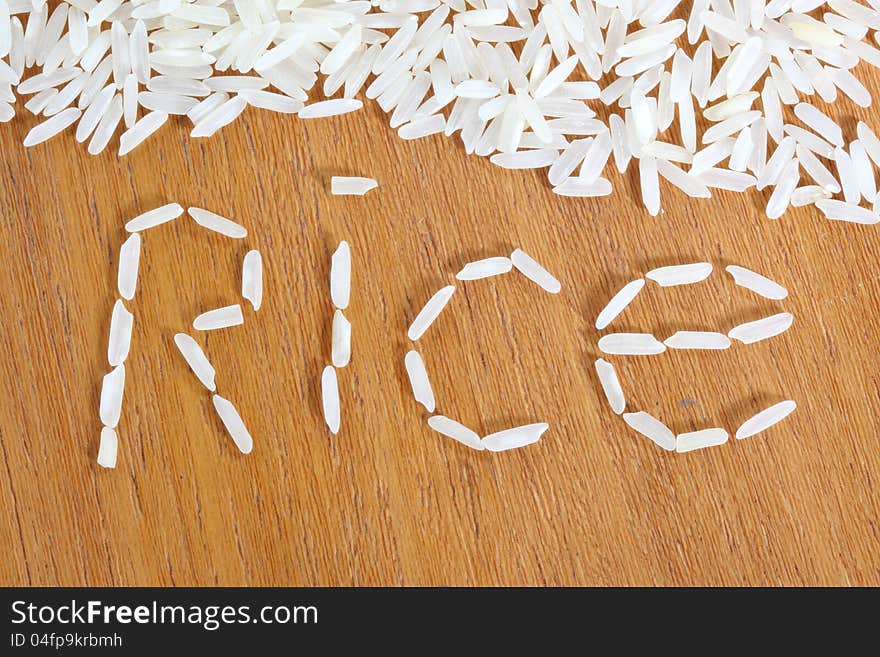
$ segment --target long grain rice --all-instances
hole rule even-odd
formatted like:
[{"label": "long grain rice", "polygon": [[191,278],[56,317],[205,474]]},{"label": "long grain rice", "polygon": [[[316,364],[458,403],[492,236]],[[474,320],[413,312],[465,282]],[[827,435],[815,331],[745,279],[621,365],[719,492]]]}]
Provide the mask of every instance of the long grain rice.
[{"label": "long grain rice", "polygon": [[450,285],[442,288],[431,297],[415,318],[409,328],[407,335],[410,340],[415,341],[421,338],[425,332],[437,318],[451,298],[455,290],[455,286]]},{"label": "long grain rice", "polygon": [[784,419],[796,409],[797,405],[793,400],[787,400],[771,406],[758,413],[749,419],[740,426],[735,435],[736,439],[743,439],[751,437],[768,429]]},{"label": "long grain rice", "polygon": [[243,260],[242,271],[242,296],[251,303],[254,311],[258,311],[261,307],[263,296],[263,262],[261,254],[258,250],[251,250],[245,256]]},{"label": "long grain rice", "polygon": [[765,298],[773,300],[781,300],[787,297],[788,291],[782,286],[768,278],[755,272],[740,266],[734,265],[728,265],[726,270],[733,278],[736,285],[746,288]]},{"label": "long grain rice", "polygon": [[415,400],[424,406],[428,412],[434,413],[435,407],[435,399],[432,387],[421,355],[416,350],[410,350],[405,357],[405,366],[411,386]]},{"label": "long grain rice", "polygon": [[506,257],[492,257],[468,263],[455,275],[458,280],[475,280],[487,278],[509,272],[513,265],[511,259]]},{"label": "long grain rice", "polygon": [[627,425],[667,451],[674,451],[676,446],[676,436],[668,427],[647,412],[640,411],[633,413],[627,413],[623,414],[623,418]]},{"label": "long grain rice", "polygon": [[198,344],[191,336],[183,333],[177,333],[174,337],[174,341],[179,351],[190,368],[199,380],[206,388],[212,392],[216,391],[215,378],[215,370]]},{"label": "long grain rice", "polygon": [[331,340],[331,358],[333,366],[337,368],[343,368],[347,366],[350,360],[351,354],[351,324],[342,311],[337,309],[334,314],[332,323]]},{"label": "long grain rice", "polygon": [[204,312],[196,317],[193,321],[193,329],[205,331],[222,329],[243,324],[244,320],[240,304],[235,304],[228,306],[219,308]]},{"label": "long grain rice", "polygon": [[666,348],[664,344],[656,340],[653,335],[644,333],[616,333],[603,336],[598,343],[600,350],[607,354],[616,355],[655,355],[665,352]]},{"label": "long grain rice", "polygon": [[550,426],[546,423],[534,423],[500,431],[483,437],[482,444],[487,450],[494,452],[505,451],[522,447],[538,442],[543,434]]},{"label": "long grain rice", "polygon": [[102,424],[112,429],[116,428],[120,418],[125,382],[125,364],[120,364],[103,377],[100,399],[100,417]]},{"label": "long grain rice", "polygon": [[341,416],[341,411],[336,370],[328,364],[323,371],[321,379],[322,401],[323,414],[326,423],[332,434],[337,434],[340,428]]},{"label": "long grain rice", "polygon": [[253,449],[253,440],[235,406],[228,400],[214,393],[212,400],[216,411],[226,429],[239,451],[244,454],[249,454]]},{"label": "long grain rice", "polygon": [[713,332],[679,331],[662,342],[669,348],[683,350],[691,349],[702,350],[721,350],[729,348],[732,345],[730,339],[722,333]]},{"label": "long grain rice", "polygon": [[115,430],[109,427],[103,427],[101,431],[99,447],[97,457],[97,463],[102,467],[111,469],[116,467],[118,447],[118,439]]},{"label": "long grain rice", "polygon": [[138,276],[141,247],[141,238],[139,234],[135,232],[124,242],[120,250],[117,279],[117,286],[120,296],[127,300],[131,300],[135,294]]},{"label": "long grain rice", "polygon": [[596,329],[602,330],[608,326],[635,298],[645,285],[645,279],[637,279],[627,284],[619,291],[615,295],[608,303],[599,314],[596,320],[595,325]]},{"label": "long grain rice", "polygon": [[330,286],[331,300],[335,307],[342,310],[346,309],[350,300],[351,270],[351,262],[350,247],[346,241],[342,241],[332,255],[331,260]]},{"label": "long grain rice", "polygon": [[486,449],[478,434],[460,423],[445,416],[440,415],[436,415],[428,418],[428,425],[434,430],[443,435],[451,438],[475,450],[482,451]]},{"label": "long grain rice", "polygon": [[247,236],[247,229],[239,224],[213,212],[197,207],[188,207],[187,212],[194,221],[201,226],[218,233],[236,239],[240,239]]},{"label": "long grain rice", "polygon": [[527,278],[535,283],[548,292],[555,294],[560,292],[561,288],[560,282],[541,265],[522,250],[518,248],[512,252],[510,258],[514,267]]},{"label": "long grain rice", "polygon": [[728,337],[738,340],[745,344],[750,344],[779,335],[787,330],[793,324],[793,315],[789,313],[781,313],[764,318],[739,325],[729,331]]},{"label": "long grain rice", "polygon": [[676,438],[676,452],[683,453],[714,446],[718,446],[727,442],[729,438],[728,434],[724,429],[718,428],[711,428],[697,431],[679,434]]},{"label": "long grain rice", "polygon": [[137,216],[126,223],[125,226],[126,231],[133,233],[139,232],[162,224],[173,220],[182,215],[184,210],[180,204],[176,203],[170,203],[146,212]]},{"label": "long grain rice", "polygon": [[704,262],[702,263],[696,263],[680,265],[666,266],[654,269],[648,272],[645,276],[648,279],[653,281],[662,287],[666,287],[692,284],[705,280],[713,272],[713,267],[711,263]]},{"label": "long grain rice", "polygon": [[600,358],[595,361],[595,368],[602,388],[608,402],[614,413],[619,415],[624,411],[626,403],[624,394],[615,370],[612,364]]},{"label": "long grain rice", "polygon": [[111,367],[116,367],[125,361],[129,353],[133,323],[133,316],[126,308],[123,302],[117,299],[114,305],[111,317],[108,346],[108,360]]}]

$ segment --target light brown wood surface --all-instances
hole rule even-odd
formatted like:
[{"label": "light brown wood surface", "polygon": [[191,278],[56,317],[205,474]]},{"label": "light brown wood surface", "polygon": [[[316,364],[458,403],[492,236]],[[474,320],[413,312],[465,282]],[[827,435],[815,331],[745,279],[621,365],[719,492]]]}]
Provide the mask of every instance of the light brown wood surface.
[{"label": "light brown wood surface", "polygon": [[[880,230],[826,221],[813,209],[792,210],[777,222],[762,216],[767,194],[717,192],[710,201],[691,201],[663,182],[663,215],[651,219],[640,206],[635,170],[613,178],[615,196],[591,200],[555,198],[541,173],[503,171],[440,136],[409,144],[397,138],[372,102],[361,113],[311,122],[252,110],[212,140],[191,140],[185,124],[172,122],[129,157],[89,156],[70,133],[28,151],[20,143],[36,120],[25,112],[0,128],[2,221],[0,288],[2,404],[0,408],[0,583],[22,585],[880,585],[880,398],[877,349],[880,342]],[[793,329],[774,340],[717,353],[670,352],[653,358],[615,358],[631,410],[648,410],[680,432],[721,425],[732,432],[750,415],[784,398],[797,400],[799,410],[765,435],[690,454],[668,454],[632,431],[606,407],[594,373],[596,314],[619,287],[654,266],[710,260],[716,272],[703,284],[663,291],[652,283],[611,329],[655,332],[662,339],[678,329],[727,330],[736,324],[786,309],[796,315]],[[561,278],[563,292],[550,296],[517,274],[461,284],[447,310],[419,343],[435,386],[439,410],[484,433],[527,422],[547,421],[551,427],[539,444],[503,454],[476,453],[434,433],[411,395],[403,366],[407,326],[426,299],[469,260],[508,252],[521,246]],[[128,306],[136,315],[115,472],[97,467],[98,403],[124,221],[171,200],[212,209],[247,225],[250,235],[239,242],[208,233],[186,217],[146,232],[137,297]],[[246,305],[244,326],[196,336],[217,369],[218,391],[236,404],[256,441],[252,455],[239,455],[171,339],[204,310],[240,301],[240,260],[250,247],[262,250],[266,274],[265,305],[256,314]],[[331,308],[328,290],[330,253],[345,238],[353,251],[353,362],[341,372],[342,431],[331,438],[320,415],[320,372],[329,359]],[[732,284],[722,268],[734,262],[763,272],[791,290],[784,302],[765,301]],[[382,186],[364,198],[331,197],[328,180],[332,174],[373,176]],[[835,107],[851,140],[857,114],[846,101]]]}]

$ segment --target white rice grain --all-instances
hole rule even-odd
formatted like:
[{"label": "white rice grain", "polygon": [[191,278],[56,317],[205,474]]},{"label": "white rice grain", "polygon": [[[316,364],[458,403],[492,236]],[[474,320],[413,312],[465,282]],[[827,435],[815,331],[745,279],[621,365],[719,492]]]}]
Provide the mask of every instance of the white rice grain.
[{"label": "white rice grain", "polygon": [[615,370],[612,364],[601,358],[596,360],[594,365],[602,388],[608,402],[614,413],[619,415],[624,411],[626,403],[624,394]]},{"label": "white rice grain", "polygon": [[717,446],[727,442],[729,438],[728,434],[724,429],[718,428],[710,428],[697,431],[679,434],[676,438],[676,453],[684,453],[713,446]]},{"label": "white rice grain", "polygon": [[807,185],[798,187],[792,194],[790,202],[792,207],[801,207],[814,204],[817,201],[831,198],[833,193],[817,185]]},{"label": "white rice grain", "polygon": [[109,427],[103,427],[101,431],[99,447],[97,457],[97,463],[103,468],[116,468],[118,447],[118,439],[115,430]]},{"label": "white rice grain", "polygon": [[859,206],[855,204],[832,199],[818,200],[815,204],[829,220],[841,221],[869,225],[880,223],[880,214]]},{"label": "white rice grain", "polygon": [[323,371],[321,379],[322,399],[322,408],[325,421],[332,434],[337,434],[339,430],[341,421],[341,411],[336,370],[328,364]]},{"label": "white rice grain", "polygon": [[798,119],[799,119],[816,133],[820,135],[835,146],[842,147],[844,143],[842,132],[839,126],[825,114],[813,106],[808,103],[802,102],[794,106],[794,112]]},{"label": "white rice grain", "polygon": [[675,286],[693,284],[705,280],[713,272],[713,265],[707,262],[667,266],[656,268],[648,272],[645,277],[663,287]]},{"label": "white rice grain", "polygon": [[33,127],[26,136],[23,143],[27,147],[31,147],[46,141],[55,136],[77,121],[83,113],[77,108],[70,107],[62,111],[43,122]]},{"label": "white rice grain", "polygon": [[483,437],[482,444],[487,450],[494,452],[501,452],[526,446],[539,441],[541,436],[550,426],[546,423],[534,423],[513,428],[497,432]]},{"label": "white rice grain", "polygon": [[455,291],[455,285],[450,285],[442,288],[432,296],[418,314],[410,326],[407,334],[409,339],[413,341],[420,339],[425,332],[437,318],[452,296]]},{"label": "white rice grain", "polygon": [[561,292],[561,284],[558,280],[536,261],[523,251],[517,247],[512,253],[510,257],[513,266],[527,278],[535,283],[548,292],[555,294]]},{"label": "white rice grain", "polygon": [[342,311],[337,309],[334,314],[332,323],[331,342],[331,358],[333,366],[340,369],[346,367],[350,361],[351,353],[351,324]]},{"label": "white rice grain", "polygon": [[304,107],[298,112],[298,116],[303,119],[322,118],[341,115],[361,109],[363,105],[362,101],[351,98],[342,98],[317,102]]},{"label": "white rice grain", "polygon": [[197,316],[193,322],[193,329],[205,331],[222,329],[243,324],[244,321],[241,308],[239,304],[235,304],[205,312]]},{"label": "white rice grain", "polygon": [[110,106],[116,93],[114,85],[107,85],[97,96],[83,113],[76,130],[75,137],[78,142],[82,143],[91,135]]},{"label": "white rice grain", "polygon": [[799,166],[797,159],[792,159],[785,166],[766,206],[766,216],[771,219],[777,219],[782,216],[789,204],[791,197],[800,181]]},{"label": "white rice grain", "polygon": [[[222,93],[211,95],[187,114],[195,124],[190,136],[194,138],[209,137],[233,121],[243,112],[247,105],[247,100],[239,95],[225,101],[226,95]],[[214,106],[215,102],[220,102],[219,106]],[[198,121],[193,116],[199,116]],[[205,107],[201,108],[204,103]]]},{"label": "white rice grain", "polygon": [[127,300],[131,300],[134,296],[136,289],[138,276],[141,247],[141,238],[139,233],[135,232],[124,242],[120,249],[117,280],[117,287],[120,295]]},{"label": "white rice grain", "polygon": [[784,419],[796,409],[797,405],[793,400],[788,400],[776,404],[758,413],[749,419],[740,426],[735,435],[735,439],[742,439],[751,437],[766,430]]},{"label": "white rice grain", "polygon": [[746,288],[765,298],[773,300],[781,300],[787,297],[788,291],[782,286],[768,278],[746,268],[735,265],[728,265],[726,270],[733,278],[736,285]]},{"label": "white rice grain", "polygon": [[728,337],[738,340],[745,344],[750,344],[779,335],[787,330],[793,324],[793,315],[789,313],[780,313],[758,320],[742,324],[735,327],[728,332]]},{"label": "white rice grain", "polygon": [[451,438],[475,450],[482,451],[486,449],[481,440],[478,434],[460,423],[445,416],[439,415],[434,415],[427,420],[429,427],[441,434]]},{"label": "white rice grain", "polygon": [[189,367],[199,380],[209,391],[213,392],[216,390],[215,379],[215,370],[199,345],[192,337],[184,333],[177,333],[174,337],[175,344]]},{"label": "white rice grain", "polygon": [[858,184],[858,187],[861,195],[866,201],[871,202],[877,197],[877,185],[873,165],[864,146],[859,140],[855,140],[850,145],[849,154]]},{"label": "white rice grain", "polygon": [[137,216],[129,221],[125,225],[125,230],[131,233],[139,232],[165,223],[177,218],[183,214],[184,210],[180,204],[176,203],[171,203],[148,211]]},{"label": "white rice grain", "polygon": [[113,368],[125,362],[129,352],[133,325],[133,316],[125,307],[124,303],[117,299],[114,305],[111,317],[108,346],[108,361]]},{"label": "white rice grain", "polygon": [[102,423],[111,429],[115,429],[120,419],[125,382],[125,368],[124,364],[120,364],[103,377],[100,401],[100,418]]},{"label": "white rice grain", "polygon": [[203,227],[231,238],[240,239],[247,236],[247,229],[239,224],[213,212],[197,207],[188,207],[187,212],[192,219],[198,224]]},{"label": "white rice grain", "polygon": [[645,279],[638,279],[626,284],[620,291],[619,290],[598,315],[595,324],[596,329],[602,330],[608,326],[635,298],[645,285]]},{"label": "white rice grain", "polygon": [[363,196],[369,191],[378,187],[378,182],[371,178],[361,177],[353,177],[331,176],[331,194],[336,195],[350,195]]},{"label": "white rice grain", "polygon": [[845,202],[856,205],[860,202],[861,195],[859,185],[858,173],[854,170],[853,164],[848,153],[843,149],[838,147],[834,149],[834,159],[838,173],[838,178],[842,188]]},{"label": "white rice grain", "polygon": [[693,349],[698,350],[720,350],[727,349],[732,345],[730,340],[725,334],[714,332],[684,331],[678,331],[670,337],[663,341],[667,347],[674,349],[685,350]]},{"label": "white rice grain", "polygon": [[651,216],[656,216],[660,210],[660,197],[658,173],[656,159],[649,156],[645,156],[639,159],[639,174],[641,194],[643,203]]},{"label": "white rice grain", "polygon": [[424,362],[420,354],[414,350],[410,350],[405,357],[405,366],[411,386],[415,400],[426,408],[428,412],[433,413],[435,409],[435,399],[433,391]]},{"label": "white rice grain", "polygon": [[623,414],[623,418],[627,425],[652,441],[666,451],[674,451],[676,444],[676,438],[674,433],[665,425],[647,412],[640,411],[633,413],[627,413]]},{"label": "white rice grain", "polygon": [[331,300],[335,307],[342,310],[346,309],[350,300],[351,274],[351,262],[350,247],[346,241],[341,241],[339,245],[332,255],[331,259],[330,288]]},{"label": "white rice grain", "polygon": [[492,257],[468,263],[455,275],[458,280],[478,280],[502,274],[511,271],[513,265],[511,259],[506,257]]},{"label": "white rice grain", "polygon": [[257,250],[251,250],[245,256],[243,260],[242,271],[242,296],[251,303],[254,311],[258,311],[261,307],[263,295],[263,263],[261,253]]},{"label": "white rice grain", "polygon": [[144,141],[161,127],[168,119],[168,113],[160,111],[152,111],[137,121],[127,130],[120,137],[120,141],[119,156],[122,157],[130,152]]},{"label": "white rice grain", "polygon": [[214,393],[212,400],[216,411],[226,429],[236,446],[242,454],[249,454],[253,449],[253,440],[235,406],[228,400]]},{"label": "white rice grain", "polygon": [[88,146],[88,152],[92,155],[96,155],[102,152],[109,142],[113,135],[122,117],[123,113],[122,98],[117,94],[113,98],[109,106],[98,124]]},{"label": "white rice grain", "polygon": [[666,347],[651,334],[639,333],[616,333],[603,336],[598,343],[600,350],[607,354],[616,355],[655,355],[665,352]]},{"label": "white rice grain", "polygon": [[876,166],[880,167],[880,140],[867,124],[859,120],[857,127],[857,133],[859,141],[864,147],[867,153]]}]

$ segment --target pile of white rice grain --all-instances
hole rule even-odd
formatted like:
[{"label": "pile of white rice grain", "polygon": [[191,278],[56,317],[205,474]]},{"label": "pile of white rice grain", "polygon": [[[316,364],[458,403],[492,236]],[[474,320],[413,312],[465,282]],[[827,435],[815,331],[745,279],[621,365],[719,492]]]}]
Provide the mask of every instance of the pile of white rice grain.
[{"label": "pile of white rice grain", "polygon": [[[315,119],[360,110],[363,96],[378,103],[402,139],[458,132],[467,152],[489,157],[502,168],[544,168],[555,193],[566,196],[610,195],[611,183],[603,174],[612,159],[620,172],[637,165],[644,205],[653,216],[661,210],[660,177],[690,197],[709,198],[712,189],[769,191],[766,214],[776,219],[791,205],[814,204],[830,219],[867,224],[880,221],[874,166],[880,166],[880,139],[862,122],[847,136],[836,119],[872,102],[857,74],[860,61],[880,67],[878,0],[694,0],[372,0],[69,0],[51,10],[43,0],[0,0],[0,120],[11,120],[16,96],[27,96],[26,109],[46,119],[29,131],[25,145],[37,144],[76,124],[75,135],[93,154],[102,151],[120,130],[119,154],[128,153],[176,114],[192,122],[192,137],[209,137],[238,117],[248,106]],[[327,100],[309,97],[315,86]]]}]

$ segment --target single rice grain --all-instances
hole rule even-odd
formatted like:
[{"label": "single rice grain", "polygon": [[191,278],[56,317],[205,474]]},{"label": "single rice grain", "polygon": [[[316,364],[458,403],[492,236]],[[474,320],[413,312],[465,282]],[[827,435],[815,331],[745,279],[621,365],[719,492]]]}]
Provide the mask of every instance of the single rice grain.
[{"label": "single rice grain", "polygon": [[242,296],[251,303],[254,311],[259,310],[261,306],[263,297],[263,263],[261,253],[257,250],[251,250],[245,256],[243,260],[242,271]]},{"label": "single rice grain", "polygon": [[435,399],[433,391],[424,362],[420,354],[414,350],[410,350],[405,357],[405,366],[411,386],[415,400],[424,406],[428,412],[434,413],[435,408]]},{"label": "single rice grain", "polygon": [[118,446],[118,439],[115,430],[109,427],[103,427],[101,431],[99,447],[97,457],[97,463],[102,467],[111,469],[116,467]]},{"label": "single rice grain", "polygon": [[648,438],[666,451],[674,451],[676,439],[675,434],[665,425],[647,412],[640,411],[633,413],[627,413],[623,414],[623,418],[627,425],[639,433]]},{"label": "single rice grain", "polygon": [[548,423],[534,423],[513,428],[497,432],[486,436],[482,439],[482,443],[485,448],[490,451],[495,452],[505,451],[522,447],[532,444],[540,440],[541,436],[549,427]]},{"label": "single rice grain", "polygon": [[429,418],[427,422],[430,428],[445,436],[449,437],[475,450],[482,451],[486,449],[481,440],[478,434],[460,423],[445,416],[440,415],[436,415]]},{"label": "single rice grain", "polygon": [[742,439],[751,437],[766,430],[784,419],[796,409],[797,405],[793,400],[787,400],[776,404],[758,413],[749,419],[740,426],[735,435],[736,439]]},{"label": "single rice grain", "polygon": [[204,331],[222,329],[243,324],[244,320],[240,305],[236,304],[204,312],[196,317],[193,322],[193,329]]},{"label": "single rice grain", "polygon": [[253,450],[253,440],[235,406],[228,400],[214,393],[212,400],[216,411],[230,436],[241,453],[248,454]]},{"label": "single rice grain", "polygon": [[198,344],[192,337],[184,333],[177,333],[174,337],[174,342],[187,364],[199,380],[206,388],[212,392],[216,391],[215,378],[215,370]]},{"label": "single rice grain", "polygon": [[342,241],[332,255],[331,260],[330,287],[331,298],[332,302],[336,308],[343,310],[347,308],[350,298],[351,264],[350,247],[346,241]]},{"label": "single rice grain", "polygon": [[645,279],[637,279],[627,284],[619,291],[615,295],[608,303],[599,314],[596,320],[595,325],[596,329],[602,330],[608,326],[635,298],[645,285]]},{"label": "single rice grain", "polygon": [[322,401],[322,408],[325,421],[332,434],[337,434],[340,428],[341,418],[341,414],[337,375],[335,369],[329,365],[323,370],[321,379]]},{"label": "single rice grain", "polygon": [[729,435],[724,429],[718,428],[711,428],[697,431],[679,434],[676,438],[676,452],[680,453],[684,453],[708,447],[717,446],[725,443],[729,440]]},{"label": "single rice grain", "polygon": [[614,413],[619,415],[624,411],[626,403],[624,394],[619,380],[615,370],[612,364],[600,358],[595,361],[595,368],[602,388],[608,402]]},{"label": "single rice grain", "polygon": [[196,223],[203,227],[231,238],[240,239],[247,236],[247,229],[239,224],[227,218],[207,210],[197,207],[188,207],[187,212]]},{"label": "single rice grain", "polygon": [[425,332],[437,318],[449,301],[455,291],[455,286],[450,285],[442,288],[433,295],[417,315],[410,326],[407,334],[409,339],[413,341],[420,339]]}]

